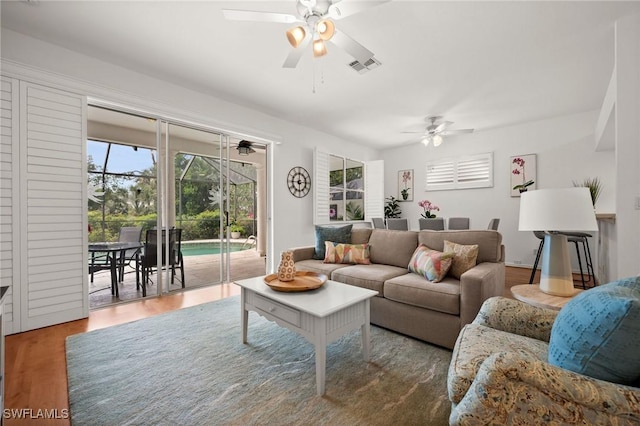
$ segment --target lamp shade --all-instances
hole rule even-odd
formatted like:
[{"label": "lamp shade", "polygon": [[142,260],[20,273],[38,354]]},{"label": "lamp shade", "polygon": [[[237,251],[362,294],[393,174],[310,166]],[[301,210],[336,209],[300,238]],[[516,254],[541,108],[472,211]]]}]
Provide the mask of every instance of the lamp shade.
[{"label": "lamp shade", "polygon": [[318,35],[321,39],[326,41],[330,40],[333,36],[335,32],[335,25],[331,20],[326,19],[318,21],[316,28]]},{"label": "lamp shade", "polygon": [[318,39],[313,41],[313,51],[314,57],[320,57],[326,55],[327,52],[325,44],[323,40],[322,39]]},{"label": "lamp shade", "polygon": [[597,223],[589,190],[585,187],[574,187],[570,188],[542,189],[522,193],[520,202],[519,231],[598,231]]},{"label": "lamp shade", "polygon": [[306,35],[304,28],[300,26],[298,26],[288,30],[286,33],[287,38],[292,47],[297,48],[301,43],[304,39]]}]

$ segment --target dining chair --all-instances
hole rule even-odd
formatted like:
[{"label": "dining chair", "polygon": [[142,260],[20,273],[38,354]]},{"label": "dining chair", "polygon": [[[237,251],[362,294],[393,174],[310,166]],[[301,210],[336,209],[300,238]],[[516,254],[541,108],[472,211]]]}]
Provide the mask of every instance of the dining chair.
[{"label": "dining chair", "polygon": [[498,230],[498,228],[500,220],[499,218],[494,218],[490,220],[490,221],[487,229],[492,230]]},{"label": "dining chair", "polygon": [[444,220],[441,216],[437,218],[429,218],[431,219],[423,218],[419,218],[419,230],[433,230],[440,231],[444,230]]},{"label": "dining chair", "polygon": [[408,230],[408,222],[406,218],[388,218],[387,221],[387,229],[392,230]]},{"label": "dining chair", "polygon": [[452,217],[448,219],[448,229],[451,230],[465,230],[469,229],[469,223],[470,221],[468,217]]},{"label": "dining chair", "polygon": [[376,229],[385,229],[386,227],[383,218],[372,218],[373,228]]}]

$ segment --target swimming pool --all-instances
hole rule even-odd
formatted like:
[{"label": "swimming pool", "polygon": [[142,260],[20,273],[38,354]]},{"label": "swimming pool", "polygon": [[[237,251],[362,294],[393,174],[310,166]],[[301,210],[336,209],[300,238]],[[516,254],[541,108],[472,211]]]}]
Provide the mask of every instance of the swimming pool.
[{"label": "swimming pool", "polygon": [[[220,254],[220,244],[216,242],[190,242],[188,243],[182,242],[181,249],[183,256],[192,256],[216,254]],[[238,243],[230,243],[230,252],[236,252],[253,248],[252,244]]]}]

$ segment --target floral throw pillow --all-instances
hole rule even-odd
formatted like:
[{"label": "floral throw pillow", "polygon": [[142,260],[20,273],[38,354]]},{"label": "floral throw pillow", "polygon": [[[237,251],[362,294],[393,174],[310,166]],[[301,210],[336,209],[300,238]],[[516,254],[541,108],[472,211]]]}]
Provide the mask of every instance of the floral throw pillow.
[{"label": "floral throw pillow", "polygon": [[462,274],[475,266],[478,254],[478,244],[470,245],[463,245],[444,240],[444,253],[453,253],[453,262],[449,274],[455,278],[460,279]]},{"label": "floral throw pillow", "polygon": [[409,263],[408,268],[410,271],[425,277],[428,280],[434,282],[440,282],[446,275],[452,265],[453,253],[445,253],[434,250],[424,245],[420,245],[414,252]]},{"label": "floral throw pillow", "polygon": [[326,241],[325,244],[325,254],[324,263],[360,264],[370,264],[369,244],[345,244]]}]

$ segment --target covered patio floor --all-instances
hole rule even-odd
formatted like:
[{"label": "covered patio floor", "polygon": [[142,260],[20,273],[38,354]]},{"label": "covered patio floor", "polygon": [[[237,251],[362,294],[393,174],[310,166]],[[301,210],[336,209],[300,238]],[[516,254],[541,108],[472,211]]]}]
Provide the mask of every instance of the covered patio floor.
[{"label": "covered patio floor", "polygon": [[[119,297],[111,296],[111,279],[109,270],[99,272],[94,275],[94,283],[89,282],[89,293],[90,309],[95,309],[113,304],[142,298],[142,290],[136,290],[136,284],[135,263],[131,263],[133,267],[125,267],[124,281],[118,284]],[[184,256],[185,289],[183,289],[179,280],[180,275],[178,270],[174,284],[170,285],[170,291],[172,292],[213,285],[220,275],[220,254],[209,254],[205,255]],[[265,257],[261,257],[255,249],[250,249],[231,253],[231,281],[263,275],[266,273]],[[147,289],[147,297],[155,297],[157,290],[157,274],[153,273]]]}]

